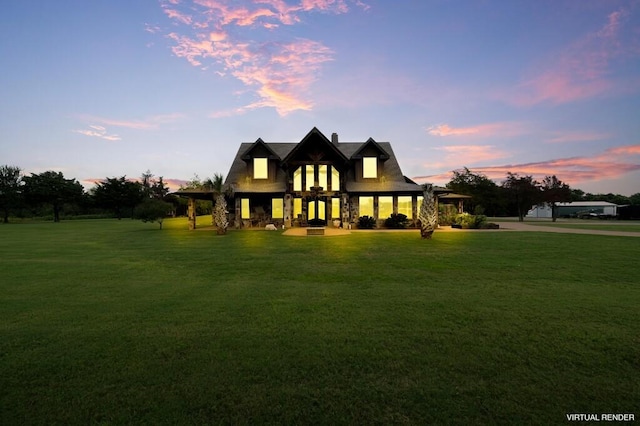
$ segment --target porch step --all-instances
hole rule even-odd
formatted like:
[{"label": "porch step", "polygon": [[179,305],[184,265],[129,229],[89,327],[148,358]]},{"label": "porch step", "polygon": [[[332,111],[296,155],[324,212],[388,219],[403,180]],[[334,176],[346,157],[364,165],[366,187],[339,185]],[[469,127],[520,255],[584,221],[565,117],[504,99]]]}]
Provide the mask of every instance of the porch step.
[{"label": "porch step", "polygon": [[323,227],[308,227],[307,230],[307,234],[308,236],[313,235],[324,235],[325,233],[325,228]]}]

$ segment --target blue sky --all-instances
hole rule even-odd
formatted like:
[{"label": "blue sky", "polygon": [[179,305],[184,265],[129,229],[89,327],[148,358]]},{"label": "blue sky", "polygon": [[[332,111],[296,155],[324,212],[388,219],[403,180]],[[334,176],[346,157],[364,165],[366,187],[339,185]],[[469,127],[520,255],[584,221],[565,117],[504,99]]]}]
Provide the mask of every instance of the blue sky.
[{"label": "blue sky", "polygon": [[640,192],[640,2],[616,0],[491,1],[407,0],[60,0],[4,1],[0,18],[0,164],[20,166],[26,174],[56,169],[90,187],[92,181],[123,175],[134,178],[149,170],[175,186],[197,174],[202,178],[218,173],[226,174],[240,143],[261,138],[267,142],[298,142],[314,125],[327,136],[336,131],[342,141],[391,141],[404,174],[421,182],[447,183],[451,171],[465,167],[501,181],[509,171],[539,178],[554,174],[574,188],[592,192],[613,192],[629,195]]}]

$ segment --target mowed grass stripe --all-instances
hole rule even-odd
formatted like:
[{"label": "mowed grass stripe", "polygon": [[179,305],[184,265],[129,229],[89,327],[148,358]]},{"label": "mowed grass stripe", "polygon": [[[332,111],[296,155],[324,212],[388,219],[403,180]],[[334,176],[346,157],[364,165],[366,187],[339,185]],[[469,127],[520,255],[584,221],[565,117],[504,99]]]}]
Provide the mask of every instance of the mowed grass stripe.
[{"label": "mowed grass stripe", "polygon": [[541,233],[436,233],[432,241],[422,241],[417,233],[356,233],[346,236],[319,238],[284,237],[280,232],[250,231],[219,236],[208,231],[187,232],[185,219],[167,221],[164,230],[127,219],[0,226],[0,312],[0,414],[0,424],[242,423],[499,423],[526,422],[544,424],[564,422],[566,412],[633,412],[640,396],[635,378],[640,374],[637,307],[640,303],[638,286],[640,245],[631,238]]}]

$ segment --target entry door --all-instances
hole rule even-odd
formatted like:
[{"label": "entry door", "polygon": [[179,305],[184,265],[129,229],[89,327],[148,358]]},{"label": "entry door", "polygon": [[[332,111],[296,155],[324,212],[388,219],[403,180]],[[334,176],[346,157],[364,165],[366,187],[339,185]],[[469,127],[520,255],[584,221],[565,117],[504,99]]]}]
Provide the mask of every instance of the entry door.
[{"label": "entry door", "polygon": [[318,219],[326,222],[326,203],[322,199],[317,201],[309,201],[308,206],[308,220]]}]

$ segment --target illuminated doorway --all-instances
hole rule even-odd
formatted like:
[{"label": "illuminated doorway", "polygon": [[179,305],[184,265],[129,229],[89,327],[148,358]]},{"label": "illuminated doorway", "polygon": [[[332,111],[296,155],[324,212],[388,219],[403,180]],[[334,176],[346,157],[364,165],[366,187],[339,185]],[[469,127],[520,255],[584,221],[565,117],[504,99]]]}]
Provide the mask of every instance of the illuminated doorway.
[{"label": "illuminated doorway", "polygon": [[319,199],[315,200],[308,201],[308,219],[310,223],[312,223],[323,226],[326,225],[326,201]]}]

